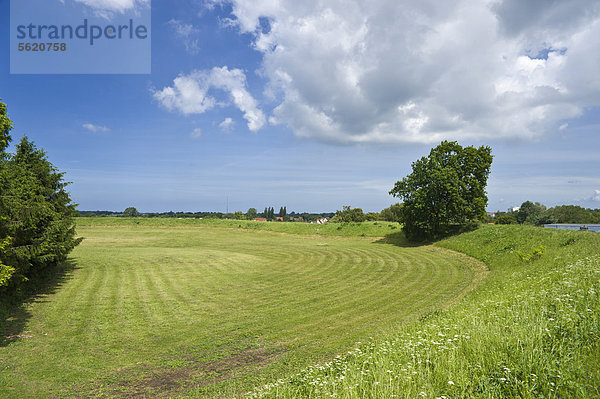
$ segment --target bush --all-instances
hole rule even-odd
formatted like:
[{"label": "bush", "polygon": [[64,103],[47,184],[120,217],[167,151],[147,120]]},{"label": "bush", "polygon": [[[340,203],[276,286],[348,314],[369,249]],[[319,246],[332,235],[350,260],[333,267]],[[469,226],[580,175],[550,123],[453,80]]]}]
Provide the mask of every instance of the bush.
[{"label": "bush", "polygon": [[512,213],[505,213],[507,214],[502,214],[497,216],[496,219],[496,223],[499,224],[516,224],[517,220],[514,214]]},{"label": "bush", "polygon": [[330,221],[334,223],[364,222],[365,220],[365,216],[361,208],[352,208],[349,206],[343,206],[343,210],[341,211],[338,210],[336,214]]}]

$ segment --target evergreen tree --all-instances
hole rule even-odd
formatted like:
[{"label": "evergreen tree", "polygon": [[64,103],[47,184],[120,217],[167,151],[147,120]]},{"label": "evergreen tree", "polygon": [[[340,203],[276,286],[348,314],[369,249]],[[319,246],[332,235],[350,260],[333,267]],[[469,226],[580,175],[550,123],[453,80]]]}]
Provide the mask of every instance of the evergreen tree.
[{"label": "evergreen tree", "polygon": [[6,106],[0,102],[0,287],[12,287],[17,288],[24,282],[36,276],[45,269],[65,261],[69,252],[82,240],[76,239],[73,218],[76,213],[75,207],[65,189],[68,183],[63,181],[63,175],[47,160],[45,152],[39,149],[25,137],[18,144],[14,155],[5,154],[4,150],[10,140],[9,131],[13,126],[6,114]]}]

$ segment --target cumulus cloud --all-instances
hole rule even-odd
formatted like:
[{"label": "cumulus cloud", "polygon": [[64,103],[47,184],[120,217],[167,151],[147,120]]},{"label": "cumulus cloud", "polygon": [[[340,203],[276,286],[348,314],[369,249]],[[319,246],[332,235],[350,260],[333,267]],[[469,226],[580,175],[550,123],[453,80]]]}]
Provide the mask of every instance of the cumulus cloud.
[{"label": "cumulus cloud", "polygon": [[199,52],[199,41],[198,36],[200,32],[197,28],[190,24],[186,24],[180,21],[175,19],[171,19],[168,23],[173,29],[177,37],[182,40],[183,45],[188,53],[194,55]]},{"label": "cumulus cloud", "polygon": [[592,200],[595,201],[600,201],[600,190],[594,190],[594,195],[592,196]]},{"label": "cumulus cloud", "polygon": [[239,69],[229,69],[225,66],[220,68],[216,67],[210,70],[198,70],[186,75],[181,75],[174,79],[173,85],[154,92],[154,98],[170,111],[178,111],[184,114],[201,114],[217,106],[223,106],[228,104],[219,103],[209,92],[215,89],[223,91],[228,94],[229,102],[243,112],[243,116],[246,120],[249,130],[256,132],[264,126],[266,119],[257,102],[246,88],[246,78],[244,72]]},{"label": "cumulus cloud", "polygon": [[218,125],[222,132],[230,132],[235,124],[231,117],[227,117]]},{"label": "cumulus cloud", "polygon": [[580,116],[587,107],[600,105],[600,7],[595,0],[534,0],[525,2],[517,0],[462,0],[451,2],[431,0],[375,0],[368,2],[357,0],[307,1],[279,0],[214,0],[232,5],[231,22],[243,33],[253,34],[255,49],[263,54],[262,72],[269,82],[266,92],[277,104],[270,118],[270,123],[287,125],[299,136],[340,143],[383,142],[402,143],[432,143],[444,139],[530,139],[558,130],[568,119]]},{"label": "cumulus cloud", "polygon": [[95,125],[90,123],[86,123],[81,126],[85,129],[92,132],[107,132],[111,130],[105,126],[103,126]]},{"label": "cumulus cloud", "polygon": [[190,137],[194,139],[200,138],[202,135],[202,130],[200,128],[196,128],[190,133]]}]

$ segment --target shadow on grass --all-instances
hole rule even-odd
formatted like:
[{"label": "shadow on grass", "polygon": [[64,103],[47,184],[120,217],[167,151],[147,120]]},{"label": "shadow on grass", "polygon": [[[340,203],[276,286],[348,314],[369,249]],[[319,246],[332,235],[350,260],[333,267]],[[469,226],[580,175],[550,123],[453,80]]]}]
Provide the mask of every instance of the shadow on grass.
[{"label": "shadow on grass", "polygon": [[0,347],[5,347],[21,338],[26,338],[31,337],[23,330],[32,316],[28,306],[33,303],[42,302],[46,301],[47,296],[55,293],[62,287],[64,283],[72,278],[73,271],[78,268],[76,262],[70,259],[62,264],[48,271],[36,281],[28,287],[24,289],[24,293],[18,298],[10,301],[4,299],[0,299]]},{"label": "shadow on grass", "polygon": [[402,247],[417,247],[434,244],[445,239],[475,230],[485,225],[481,224],[477,224],[475,225],[471,225],[463,226],[445,234],[435,238],[433,240],[421,242],[413,242],[408,240],[405,236],[403,232],[399,232],[393,233],[387,235],[383,238],[379,240],[375,241],[375,243],[382,244],[390,244]]},{"label": "shadow on grass", "polygon": [[408,240],[405,236],[403,232],[397,232],[386,235],[385,237],[374,242],[376,244],[390,244],[395,245],[401,247],[418,247],[431,244],[431,242],[412,242]]}]

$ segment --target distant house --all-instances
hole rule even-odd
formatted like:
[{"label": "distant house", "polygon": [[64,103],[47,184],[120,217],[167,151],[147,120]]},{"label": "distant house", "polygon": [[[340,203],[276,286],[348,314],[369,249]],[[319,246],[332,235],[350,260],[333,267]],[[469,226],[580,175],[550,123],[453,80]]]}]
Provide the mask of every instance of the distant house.
[{"label": "distant house", "polygon": [[329,219],[327,218],[319,218],[321,219],[317,219],[316,222],[318,224],[323,224],[328,223]]},{"label": "distant house", "polygon": [[518,212],[520,210],[520,206],[515,206],[508,208],[508,212]]},{"label": "distant house", "polygon": [[283,221],[283,217],[275,217],[276,221]]},{"label": "distant house", "polygon": [[254,218],[253,221],[261,222],[265,222],[268,220],[265,218]]},{"label": "distant house", "polygon": [[494,212],[487,212],[487,216],[491,218],[496,218],[496,213]]}]

